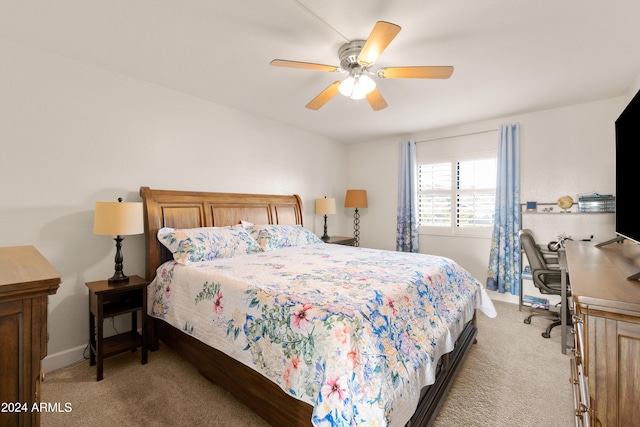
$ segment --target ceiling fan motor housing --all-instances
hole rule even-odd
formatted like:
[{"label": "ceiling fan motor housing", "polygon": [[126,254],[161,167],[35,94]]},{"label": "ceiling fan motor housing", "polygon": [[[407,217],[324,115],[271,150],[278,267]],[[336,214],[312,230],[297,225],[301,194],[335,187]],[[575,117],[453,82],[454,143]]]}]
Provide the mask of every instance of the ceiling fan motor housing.
[{"label": "ceiling fan motor housing", "polygon": [[343,44],[340,48],[338,52],[339,57],[340,61],[340,66],[343,70],[347,71],[351,71],[355,68],[364,68],[364,64],[360,64],[358,61],[358,57],[364,46],[366,42],[365,40],[356,40],[348,43]]}]

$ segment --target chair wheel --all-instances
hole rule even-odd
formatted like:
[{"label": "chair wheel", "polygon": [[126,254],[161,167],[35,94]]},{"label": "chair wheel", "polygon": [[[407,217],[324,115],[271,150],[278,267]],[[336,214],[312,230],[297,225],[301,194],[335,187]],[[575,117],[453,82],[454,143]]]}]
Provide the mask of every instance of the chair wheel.
[{"label": "chair wheel", "polygon": [[544,332],[541,334],[543,338],[550,338],[550,333]]},{"label": "chair wheel", "polygon": [[530,318],[526,318],[525,320],[524,318],[524,323],[527,324],[531,324],[531,320]]}]

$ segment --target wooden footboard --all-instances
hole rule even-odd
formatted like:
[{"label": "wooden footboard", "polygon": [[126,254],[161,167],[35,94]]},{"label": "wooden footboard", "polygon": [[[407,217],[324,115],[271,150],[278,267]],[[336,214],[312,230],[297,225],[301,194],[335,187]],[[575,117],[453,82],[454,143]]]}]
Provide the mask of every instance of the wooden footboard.
[{"label": "wooden footboard", "polygon": [[[274,426],[311,426],[312,406],[287,394],[279,387],[254,370],[159,319],[151,318],[150,332],[152,352],[159,348],[159,339],[196,367],[203,376],[227,390],[261,417]],[[453,351],[443,356],[439,363],[435,383],[423,389],[418,407],[406,427],[424,427],[431,426],[477,334],[477,330],[472,320],[466,326],[458,340]]]}]

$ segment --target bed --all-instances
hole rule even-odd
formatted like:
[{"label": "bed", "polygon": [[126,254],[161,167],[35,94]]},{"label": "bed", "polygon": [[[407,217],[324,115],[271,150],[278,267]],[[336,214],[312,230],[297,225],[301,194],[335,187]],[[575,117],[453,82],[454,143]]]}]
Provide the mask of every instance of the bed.
[{"label": "bed", "polygon": [[[376,425],[430,426],[476,336],[475,307],[492,316],[494,308],[479,282],[471,283],[457,264],[439,257],[330,245],[306,236],[303,217],[302,200],[296,196],[154,190],[143,186],[140,191],[144,206],[146,250],[146,273],[149,280],[149,321],[150,349],[157,349],[159,339],[197,367],[201,374],[227,390],[273,426],[356,425],[369,420]],[[251,238],[246,253],[204,261],[182,262],[175,254],[176,233],[194,229],[209,230],[210,226],[243,238],[248,232],[260,242],[257,251]],[[424,263],[425,268],[439,268],[439,277],[421,277],[422,289],[412,278],[410,286],[396,279],[404,274],[415,275],[413,263]],[[271,246],[273,229],[305,234],[304,244]],[[432,312],[422,320],[405,318],[397,312],[416,314],[421,288],[431,303],[423,305]],[[369,282],[376,274],[395,284],[397,295]],[[412,341],[405,338],[422,330],[429,336]],[[364,289],[368,296],[359,302],[355,288]],[[429,287],[446,289],[438,297]],[[396,273],[392,265],[407,266]],[[390,356],[387,347],[400,349]],[[196,290],[186,291],[191,281]],[[178,278],[193,278],[181,283]],[[407,264],[406,256],[415,257]],[[265,229],[270,239],[263,239]]]}]

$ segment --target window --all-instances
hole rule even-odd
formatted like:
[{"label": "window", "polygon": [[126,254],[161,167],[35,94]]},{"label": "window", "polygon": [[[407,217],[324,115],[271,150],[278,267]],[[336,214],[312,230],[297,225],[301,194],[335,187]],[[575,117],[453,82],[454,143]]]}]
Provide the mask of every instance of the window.
[{"label": "window", "polygon": [[494,155],[485,153],[473,158],[452,158],[440,161],[419,161],[418,168],[419,221],[422,233],[481,235],[487,235],[492,230],[495,205],[496,171],[496,160]]}]

